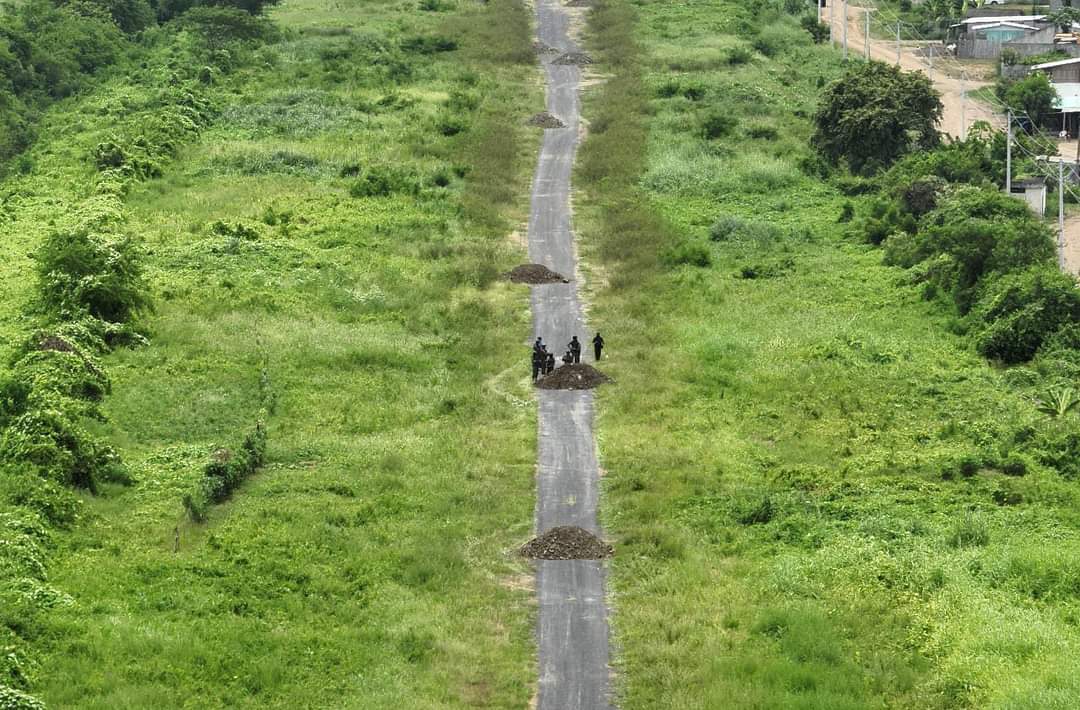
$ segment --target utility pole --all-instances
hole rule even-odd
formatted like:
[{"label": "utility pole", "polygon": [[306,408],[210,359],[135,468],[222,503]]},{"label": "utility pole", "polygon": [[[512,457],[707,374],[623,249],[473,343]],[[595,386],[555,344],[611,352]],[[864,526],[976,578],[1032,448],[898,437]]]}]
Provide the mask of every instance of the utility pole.
[{"label": "utility pole", "polygon": [[834,14],[835,0],[829,0],[828,6],[829,8],[829,34],[830,48],[835,47],[834,30]]},{"label": "utility pole", "polygon": [[844,61],[846,61],[848,57],[848,0],[843,0],[842,25],[843,30],[842,34],[843,48],[843,52],[842,56]]},{"label": "utility pole", "polygon": [[1064,221],[1064,162],[1060,155],[1058,159],[1059,171],[1058,197],[1059,219],[1058,257],[1059,269],[1065,272],[1065,260],[1064,256],[1065,244]]},{"label": "utility pole", "polygon": [[1011,171],[1012,149],[1012,114],[1011,109],[1007,109],[1007,141],[1005,190],[1007,194],[1011,194]]},{"label": "utility pole", "polygon": [[896,25],[896,65],[899,67],[901,63],[901,23],[899,18]]},{"label": "utility pole", "polygon": [[871,9],[864,9],[865,20],[864,39],[864,55],[865,61],[870,62],[870,27]]},{"label": "utility pole", "polygon": [[961,118],[961,140],[966,140],[966,102],[967,98],[966,93],[966,72],[961,70],[960,82]]}]

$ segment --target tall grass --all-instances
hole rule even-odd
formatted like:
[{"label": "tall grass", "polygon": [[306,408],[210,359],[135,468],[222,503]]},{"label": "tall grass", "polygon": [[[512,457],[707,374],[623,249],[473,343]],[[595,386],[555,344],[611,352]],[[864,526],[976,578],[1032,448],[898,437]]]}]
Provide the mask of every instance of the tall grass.
[{"label": "tall grass", "polygon": [[[585,97],[585,115],[593,122],[577,177],[585,196],[575,204],[592,294],[591,322],[611,333],[607,366],[619,385],[599,394],[601,453],[605,470],[605,528],[618,539],[612,574],[621,702],[625,707],[998,708],[1070,707],[1080,696],[1071,676],[1080,636],[1073,620],[1075,560],[1080,551],[1075,486],[1053,468],[1024,464],[1013,477],[996,464],[1051,419],[949,330],[949,316],[924,300],[873,252],[845,237],[843,194],[800,169],[818,88],[841,70],[835,54],[807,42],[778,5],[754,8],[717,0],[688,5],[604,3],[592,16],[590,42],[601,72],[615,77]],[[742,61],[719,64],[714,57],[746,44],[756,49]],[[720,130],[702,130],[718,112],[731,116]],[[684,253],[705,258],[655,258]]]},{"label": "tall grass", "polygon": [[[72,605],[54,604],[33,638],[44,672],[31,676],[31,688],[54,707],[297,707],[522,707],[531,696],[533,636],[523,565],[508,553],[530,534],[535,426],[517,339],[528,330],[525,294],[495,278],[522,258],[506,237],[523,214],[536,137],[521,121],[543,103],[533,76],[528,10],[518,2],[444,3],[431,13],[394,2],[320,3],[296,0],[274,10],[287,39],[261,51],[256,67],[218,78],[208,90],[221,110],[211,128],[162,167],[163,177],[130,189],[128,227],[147,241],[147,271],[158,303],[145,348],[116,352],[108,358],[114,396],[104,404],[107,418],[87,425],[120,448],[138,484],[87,498],[81,522],[59,535],[49,583],[72,594]],[[3,204],[4,302],[21,294],[20,261],[46,227],[38,204],[67,205],[88,185],[86,155],[115,124],[110,107],[137,105],[144,87],[116,78],[94,93],[70,101],[44,117],[34,173],[0,189],[33,190],[36,200]],[[265,466],[240,481],[199,526],[185,520],[181,499],[202,478],[207,459],[252,425],[253,413],[267,406],[267,380],[274,384]],[[355,191],[352,186],[372,174],[388,177],[390,190]]]}]

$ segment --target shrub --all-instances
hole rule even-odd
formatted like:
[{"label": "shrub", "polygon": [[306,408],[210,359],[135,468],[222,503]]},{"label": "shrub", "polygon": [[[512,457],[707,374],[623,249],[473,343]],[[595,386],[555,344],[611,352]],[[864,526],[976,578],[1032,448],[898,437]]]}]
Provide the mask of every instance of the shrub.
[{"label": "shrub", "polygon": [[389,167],[375,166],[364,172],[361,178],[350,186],[349,191],[350,196],[358,198],[367,197],[384,197],[399,193],[414,194],[417,190],[416,182],[411,177],[400,171]]},{"label": "shrub", "polygon": [[706,245],[691,241],[685,241],[670,249],[665,255],[665,262],[671,266],[689,265],[702,268],[711,266],[711,255]]},{"label": "shrub", "polygon": [[753,54],[751,50],[745,46],[742,45],[731,48],[728,52],[725,58],[726,63],[733,66],[747,64],[753,59]]},{"label": "shrub", "polygon": [[1028,472],[1028,465],[1025,459],[1017,453],[1011,453],[1006,458],[1001,465],[1002,472],[1010,476],[1025,476]]},{"label": "shrub", "polygon": [[401,44],[401,50],[408,52],[428,55],[445,52],[455,51],[458,47],[457,42],[450,38],[438,36],[417,36],[403,40]]},{"label": "shrub", "polygon": [[1073,277],[1059,272],[1054,267],[1038,267],[1026,271],[1003,276],[992,284],[971,314],[971,321],[975,329],[975,343],[979,352],[986,357],[1010,364],[1020,363],[1031,359],[1039,349],[1055,332],[1080,321],[1080,292]]},{"label": "shrub", "polygon": [[196,484],[194,489],[184,495],[183,503],[193,521],[198,522],[205,521],[210,505],[222,502],[239,486],[242,481],[262,466],[265,460],[266,442],[266,428],[260,420],[251,432],[246,435],[240,449],[235,454],[226,449],[218,449],[204,469],[203,475]]},{"label": "shrub", "polygon": [[776,128],[772,126],[758,124],[747,128],[746,133],[749,138],[757,139],[774,140],[778,138],[778,132]]},{"label": "shrub", "polygon": [[1040,434],[1034,443],[1033,449],[1035,458],[1043,465],[1050,467],[1066,478],[1071,479],[1080,478],[1080,432],[1071,427],[1062,426],[1053,428]]},{"label": "shrub", "polygon": [[775,508],[771,497],[766,493],[760,498],[749,503],[736,512],[736,519],[740,524],[747,525],[764,524],[770,522],[775,515]]},{"label": "shrub", "polygon": [[99,481],[128,480],[112,448],[94,439],[77,421],[77,413],[72,413],[70,405],[61,398],[55,396],[14,418],[0,436],[0,461],[32,466],[41,477],[66,485],[96,491]]},{"label": "shrub", "polygon": [[717,112],[707,115],[701,123],[700,132],[703,137],[708,140],[718,139],[731,133],[738,124],[738,120],[733,116],[728,113]]},{"label": "shrub", "polygon": [[800,20],[800,26],[809,33],[814,43],[819,44],[829,40],[830,33],[830,29],[828,25],[819,21],[814,15],[804,15]]},{"label": "shrub", "polygon": [[149,308],[150,304],[140,258],[141,254],[136,242],[126,235],[93,232],[85,227],[74,231],[53,231],[33,255],[36,262],[38,298],[45,311],[58,318],[75,319],[87,315],[112,323],[128,323],[139,313]]}]

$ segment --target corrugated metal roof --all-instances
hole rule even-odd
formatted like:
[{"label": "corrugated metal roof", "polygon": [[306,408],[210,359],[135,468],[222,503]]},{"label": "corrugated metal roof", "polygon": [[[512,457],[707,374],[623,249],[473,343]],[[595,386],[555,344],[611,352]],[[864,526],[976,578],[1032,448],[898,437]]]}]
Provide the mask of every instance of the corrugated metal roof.
[{"label": "corrugated metal roof", "polygon": [[1047,69],[1071,64],[1080,63],[1080,58],[1071,58],[1057,61],[1034,65],[1033,69]]},{"label": "corrugated metal roof", "polygon": [[1046,15],[1020,15],[1016,16],[986,16],[963,19],[959,24],[964,24],[968,25],[981,23],[994,22],[1032,22],[1045,19]]}]

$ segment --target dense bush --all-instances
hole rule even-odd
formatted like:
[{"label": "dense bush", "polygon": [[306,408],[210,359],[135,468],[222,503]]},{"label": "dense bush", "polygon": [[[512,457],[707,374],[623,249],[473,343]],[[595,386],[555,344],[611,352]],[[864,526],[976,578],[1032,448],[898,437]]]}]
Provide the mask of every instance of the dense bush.
[{"label": "dense bush", "polygon": [[1044,343],[1059,331],[1080,322],[1080,294],[1074,277],[1060,273],[1053,265],[1005,275],[992,282],[971,315],[976,330],[975,339],[977,350],[986,357],[1012,364],[1030,360]]},{"label": "dense bush", "polygon": [[856,172],[870,173],[890,165],[908,152],[931,149],[939,143],[940,138],[936,126],[942,115],[942,106],[938,94],[926,76],[919,72],[904,72],[893,66],[872,61],[858,64],[826,88],[815,116],[815,132],[811,141],[823,157],[835,164],[845,162]]},{"label": "dense bush", "polygon": [[245,438],[238,452],[234,453],[225,449],[218,450],[204,469],[203,473],[192,491],[184,495],[183,503],[192,520],[199,522],[205,520],[210,506],[225,500],[242,481],[263,465],[265,459],[266,443],[266,428],[260,421]]},{"label": "dense bush", "polygon": [[86,228],[71,232],[57,231],[50,233],[34,255],[37,266],[39,299],[46,312],[60,319],[73,319],[88,315],[110,323],[127,323],[150,305],[139,257],[139,250],[135,241],[126,235],[96,232]]}]

